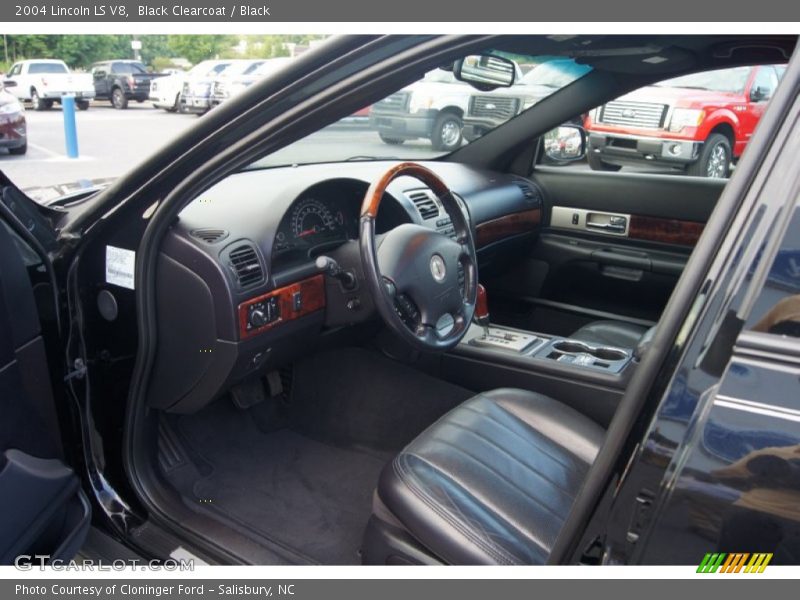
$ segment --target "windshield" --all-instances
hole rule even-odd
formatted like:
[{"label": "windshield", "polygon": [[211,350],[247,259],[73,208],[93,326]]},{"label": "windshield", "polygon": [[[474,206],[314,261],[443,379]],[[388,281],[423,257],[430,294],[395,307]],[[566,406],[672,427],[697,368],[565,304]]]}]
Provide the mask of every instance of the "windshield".
[{"label": "windshield", "polygon": [[62,63],[47,63],[44,62],[40,63],[30,63],[28,70],[28,74],[50,74],[67,73],[68,71],[66,66]]},{"label": "windshield", "polygon": [[580,65],[571,60],[554,60],[536,66],[522,77],[521,83],[533,85],[540,85],[557,89],[564,87],[589,72],[591,67],[584,65]]},{"label": "windshield", "polygon": [[592,68],[567,59],[547,57],[514,55],[513,60],[524,70],[531,70],[521,82],[541,84],[549,88],[543,93],[537,93],[535,97],[522,97],[514,87],[482,91],[455,79],[452,72],[440,68],[427,72],[416,81],[347,117],[296,142],[253,164],[250,168],[354,160],[407,159],[422,160],[442,156],[470,143],[523,112],[531,109],[536,103],[588,73]]},{"label": "windshield", "polygon": [[749,67],[737,67],[733,68],[710,71],[675,78],[658,83],[655,87],[664,87],[681,88],[733,93],[743,93],[751,68]]}]

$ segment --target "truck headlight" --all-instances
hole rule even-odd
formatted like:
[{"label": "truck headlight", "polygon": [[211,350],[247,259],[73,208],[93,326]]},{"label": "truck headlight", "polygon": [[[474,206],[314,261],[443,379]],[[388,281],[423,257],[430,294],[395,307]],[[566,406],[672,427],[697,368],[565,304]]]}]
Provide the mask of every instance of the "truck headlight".
[{"label": "truck headlight", "polygon": [[17,101],[12,101],[4,104],[0,105],[0,114],[7,115],[12,114],[19,113],[24,111],[22,104]]},{"label": "truck headlight", "polygon": [[435,98],[432,96],[412,94],[409,104],[409,112],[414,113],[424,110],[430,109],[435,102]]},{"label": "truck headlight", "polygon": [[689,126],[694,127],[698,126],[703,121],[705,114],[703,110],[697,109],[675,108],[673,111],[669,126],[669,131],[674,132],[679,132],[685,127]]}]

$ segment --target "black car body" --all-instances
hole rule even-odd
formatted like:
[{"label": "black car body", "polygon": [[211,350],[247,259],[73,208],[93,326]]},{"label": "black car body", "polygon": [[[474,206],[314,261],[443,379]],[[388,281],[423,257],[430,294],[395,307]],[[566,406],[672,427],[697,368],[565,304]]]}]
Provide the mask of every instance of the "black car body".
[{"label": "black car body", "polygon": [[129,101],[143,102],[148,99],[150,91],[150,82],[163,74],[149,72],[141,62],[133,60],[110,60],[93,64],[91,70],[93,77],[95,92],[95,98],[109,100],[116,109],[126,109]]},{"label": "black car body", "polygon": [[[671,63],[676,74],[717,67],[723,55],[731,63],[778,63],[794,52],[795,36],[686,36],[363,36],[335,38],[218,108],[127,176],[101,191],[38,207],[2,176],[0,345],[2,484],[4,540],[2,562],[12,562],[38,539],[40,552],[63,558],[80,546],[91,519],[111,537],[144,555],[164,558],[178,547],[212,563],[545,564],[700,564],[707,553],[766,553],[774,564],[797,564],[800,551],[797,450],[800,438],[800,371],[797,171],[799,63],[795,56],[731,182],[651,174],[611,174],[543,166],[542,135],[576,114],[661,77]],[[416,164],[390,160],[347,160],[265,167],[253,161],[398,89],[431,68],[481,52],[582,54],[589,45],[602,57],[590,73],[453,154]],[[469,322],[482,297],[475,278],[478,267],[492,302],[492,326],[500,331],[493,344],[479,343],[484,329]],[[453,301],[470,315],[441,330],[423,319],[428,291],[435,305]],[[658,72],[641,71],[648,52],[659,52]],[[413,273],[407,296],[402,271]]]}]

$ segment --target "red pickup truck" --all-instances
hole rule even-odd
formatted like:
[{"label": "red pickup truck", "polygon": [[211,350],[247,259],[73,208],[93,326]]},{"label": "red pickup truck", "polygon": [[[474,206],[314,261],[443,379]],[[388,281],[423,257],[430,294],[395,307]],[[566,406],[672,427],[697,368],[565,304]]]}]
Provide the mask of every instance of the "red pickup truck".
[{"label": "red pickup truck", "polygon": [[587,162],[593,170],[615,171],[626,165],[650,165],[682,170],[689,175],[718,178],[728,177],[731,165],[743,152],[785,69],[785,65],[753,66],[703,72],[673,79],[639,89],[591,111],[584,121],[588,136]]}]

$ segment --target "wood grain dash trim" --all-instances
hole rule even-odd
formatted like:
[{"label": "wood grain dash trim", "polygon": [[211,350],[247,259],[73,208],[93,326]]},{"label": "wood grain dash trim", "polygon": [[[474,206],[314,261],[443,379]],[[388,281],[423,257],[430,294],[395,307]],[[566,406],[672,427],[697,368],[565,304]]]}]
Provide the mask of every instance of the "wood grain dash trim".
[{"label": "wood grain dash trim", "polygon": [[476,243],[478,247],[482,247],[505,238],[524,233],[533,232],[541,222],[541,208],[536,208],[514,213],[488,221],[482,223],[476,226]]}]

